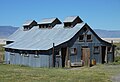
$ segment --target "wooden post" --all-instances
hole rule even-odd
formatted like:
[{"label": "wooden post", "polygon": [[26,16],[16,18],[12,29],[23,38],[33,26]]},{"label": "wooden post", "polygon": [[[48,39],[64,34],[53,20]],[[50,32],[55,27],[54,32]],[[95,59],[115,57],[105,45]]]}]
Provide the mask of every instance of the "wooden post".
[{"label": "wooden post", "polygon": [[111,40],[112,48],[112,62],[114,62],[114,50],[115,52],[114,48],[114,46],[113,42],[114,44],[113,40]]},{"label": "wooden post", "polygon": [[106,45],[105,57],[106,61],[105,59],[106,63],[108,63],[108,56],[107,51],[108,53],[108,47]]},{"label": "wooden post", "polygon": [[55,51],[54,47],[54,43],[53,42],[53,46],[52,55],[52,66],[55,67],[55,58],[54,51]]},{"label": "wooden post", "polygon": [[68,63],[69,57],[68,58],[69,54],[69,51],[67,46],[66,53],[66,55],[65,59],[66,57],[65,62],[65,67],[68,67]]}]

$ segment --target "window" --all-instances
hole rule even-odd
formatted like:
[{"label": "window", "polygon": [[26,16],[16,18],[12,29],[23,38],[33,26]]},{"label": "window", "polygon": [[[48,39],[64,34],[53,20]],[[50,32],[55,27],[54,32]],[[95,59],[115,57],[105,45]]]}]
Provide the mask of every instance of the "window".
[{"label": "window", "polygon": [[84,35],[80,35],[79,37],[79,41],[83,41],[84,39]]},{"label": "window", "polygon": [[75,48],[71,48],[71,54],[77,54],[77,49]]},{"label": "window", "polygon": [[24,31],[26,31],[30,29],[30,27],[26,26],[28,27],[24,27]]},{"label": "window", "polygon": [[10,55],[15,55],[15,53],[10,53]]},{"label": "window", "polygon": [[19,54],[22,56],[23,56],[23,54]]},{"label": "window", "polygon": [[43,24],[43,28],[46,28],[45,24],[44,26]]},{"label": "window", "polygon": [[64,23],[64,26],[67,27],[71,27],[73,25],[70,23]]},{"label": "window", "polygon": [[48,28],[52,28],[52,27],[49,23]]},{"label": "window", "polygon": [[92,41],[92,36],[91,35],[87,35],[87,41]]},{"label": "window", "polygon": [[29,54],[26,53],[22,55],[24,55],[24,57],[29,57]]},{"label": "window", "polygon": [[38,26],[40,27],[38,28],[51,28],[51,25],[49,24],[43,24]]},{"label": "window", "polygon": [[37,54],[34,55],[35,58],[39,58],[39,55]]},{"label": "window", "polygon": [[100,50],[99,46],[94,46],[94,53],[99,53]]},{"label": "window", "polygon": [[29,28],[25,27],[24,26],[24,30],[27,30]]},{"label": "window", "polygon": [[108,52],[112,52],[112,47],[107,47]]},{"label": "window", "polygon": [[43,28],[44,26],[45,25],[41,25],[40,28]]}]

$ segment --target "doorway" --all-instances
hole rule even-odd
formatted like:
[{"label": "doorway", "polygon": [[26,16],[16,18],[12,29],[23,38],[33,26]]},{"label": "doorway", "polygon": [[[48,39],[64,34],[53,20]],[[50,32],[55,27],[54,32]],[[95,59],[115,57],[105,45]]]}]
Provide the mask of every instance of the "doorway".
[{"label": "doorway", "polygon": [[82,55],[81,59],[83,60],[84,64],[84,65],[89,66],[90,66],[90,48],[82,48]]},{"label": "doorway", "polygon": [[102,64],[105,63],[105,58],[106,50],[106,46],[102,46]]},{"label": "doorway", "polygon": [[68,47],[64,48],[61,48],[62,61],[62,67],[66,67],[65,66],[66,54],[67,48]]}]

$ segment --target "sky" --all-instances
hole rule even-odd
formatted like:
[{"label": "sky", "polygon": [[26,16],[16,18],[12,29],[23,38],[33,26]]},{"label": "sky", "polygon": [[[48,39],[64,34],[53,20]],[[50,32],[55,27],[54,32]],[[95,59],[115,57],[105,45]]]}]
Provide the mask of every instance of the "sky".
[{"label": "sky", "polygon": [[76,16],[76,15],[80,17],[83,21],[89,25],[90,25],[91,28],[96,29],[113,30],[120,30],[120,0],[0,0],[0,26],[10,26],[21,27],[26,20],[35,20],[38,22],[42,20],[44,18],[58,17],[61,21],[64,21],[65,17],[70,16]]}]

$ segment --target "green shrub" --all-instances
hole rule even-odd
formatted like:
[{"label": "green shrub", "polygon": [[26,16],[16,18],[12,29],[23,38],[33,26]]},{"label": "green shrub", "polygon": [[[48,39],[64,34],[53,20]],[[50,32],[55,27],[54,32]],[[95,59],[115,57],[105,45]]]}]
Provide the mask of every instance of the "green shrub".
[{"label": "green shrub", "polygon": [[120,61],[116,62],[113,62],[109,64],[111,65],[119,65],[120,63]]},{"label": "green shrub", "polygon": [[108,64],[113,65],[120,65],[120,56],[116,56],[118,57],[115,57],[115,61],[111,63]]},{"label": "green shrub", "polygon": [[116,56],[118,57],[115,57],[115,62],[120,62],[120,56]]},{"label": "green shrub", "polygon": [[3,46],[5,45],[0,44],[0,61],[3,61],[4,59],[4,50]]}]

